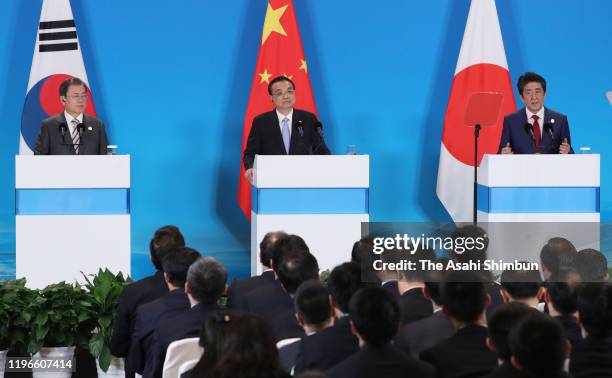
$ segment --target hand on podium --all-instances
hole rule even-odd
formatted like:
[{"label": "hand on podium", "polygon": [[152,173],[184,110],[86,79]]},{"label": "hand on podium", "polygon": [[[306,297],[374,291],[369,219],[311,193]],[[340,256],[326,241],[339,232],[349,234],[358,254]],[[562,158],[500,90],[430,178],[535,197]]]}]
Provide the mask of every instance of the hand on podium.
[{"label": "hand on podium", "polygon": [[568,154],[570,151],[570,146],[568,143],[567,138],[564,138],[563,142],[560,146],[559,151],[560,154]]},{"label": "hand on podium", "polygon": [[512,147],[511,149],[510,144],[508,141],[506,145],[503,149],[502,147],[501,153],[504,154],[513,154]]}]

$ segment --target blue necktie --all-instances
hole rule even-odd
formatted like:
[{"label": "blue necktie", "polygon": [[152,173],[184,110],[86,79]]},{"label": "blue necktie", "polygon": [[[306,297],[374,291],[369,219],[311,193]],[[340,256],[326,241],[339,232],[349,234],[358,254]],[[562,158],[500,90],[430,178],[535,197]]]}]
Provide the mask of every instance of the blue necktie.
[{"label": "blue necktie", "polygon": [[282,135],[285,148],[287,154],[289,154],[290,137],[289,120],[288,118],[284,118],[282,121]]}]

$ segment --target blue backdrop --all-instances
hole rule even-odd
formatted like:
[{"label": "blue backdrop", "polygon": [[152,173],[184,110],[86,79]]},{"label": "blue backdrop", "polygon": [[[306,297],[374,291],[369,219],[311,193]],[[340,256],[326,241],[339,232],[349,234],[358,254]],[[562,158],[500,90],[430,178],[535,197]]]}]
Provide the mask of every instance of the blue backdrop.
[{"label": "blue backdrop", "polygon": [[[176,223],[183,231],[189,244],[204,253],[218,257],[235,277],[248,274],[249,225],[238,208],[236,198],[242,128],[267,4],[265,0],[243,0],[221,1],[183,0],[172,3],[164,0],[97,1],[71,0],[98,115],[108,124],[111,142],[132,156],[132,248],[139,277],[147,271],[148,240],[157,226]],[[320,118],[324,122],[328,143],[335,153],[344,153],[348,144],[356,145],[358,152],[371,154],[371,220],[378,221],[449,220],[435,193],[442,123],[469,7],[469,0],[440,0],[429,2],[396,0],[364,1],[332,1],[294,0],[296,12]],[[524,1],[518,0],[497,2],[507,58],[513,82],[526,70],[538,71],[549,81],[546,105],[568,114],[574,147],[587,146],[602,154],[601,209],[604,222],[612,218],[612,193],[606,189],[612,182],[608,141],[612,139],[612,109],[605,94],[612,89],[612,23],[612,2],[605,0],[577,2],[552,0]],[[0,274],[14,275],[14,156],[18,151],[20,121],[42,0],[3,0],[0,6],[0,186],[0,250],[4,262]]]}]

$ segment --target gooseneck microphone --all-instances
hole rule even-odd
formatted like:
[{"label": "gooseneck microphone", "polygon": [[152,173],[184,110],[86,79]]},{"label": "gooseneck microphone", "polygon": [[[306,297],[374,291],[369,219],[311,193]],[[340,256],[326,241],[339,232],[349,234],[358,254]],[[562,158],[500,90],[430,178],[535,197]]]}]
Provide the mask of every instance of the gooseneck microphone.
[{"label": "gooseneck microphone", "polygon": [[533,143],[534,143],[535,146],[535,137],[533,127],[533,125],[529,123],[525,123],[524,126],[524,128],[525,132],[529,134]]},{"label": "gooseneck microphone", "polygon": [[80,123],[77,125],[77,129],[79,136],[79,144],[80,146],[81,142],[83,134],[85,128],[85,124],[84,123]]},{"label": "gooseneck microphone", "polygon": [[61,123],[59,126],[59,131],[62,138],[64,138],[65,135],[67,130],[67,126],[66,123]]}]

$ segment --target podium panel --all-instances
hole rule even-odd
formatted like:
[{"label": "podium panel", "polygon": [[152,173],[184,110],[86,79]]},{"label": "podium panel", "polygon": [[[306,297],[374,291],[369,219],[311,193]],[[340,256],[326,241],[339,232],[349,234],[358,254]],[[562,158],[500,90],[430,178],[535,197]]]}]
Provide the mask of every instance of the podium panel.
[{"label": "podium panel", "polygon": [[[564,237],[572,242],[578,249],[591,248],[600,249],[600,156],[596,154],[576,155],[535,155],[485,155],[480,166],[478,178],[478,222],[486,228],[491,241],[489,248],[490,258],[503,258],[509,256],[516,256],[528,261],[538,262],[540,249],[552,237]],[[526,227],[521,227],[512,223],[524,223]]]},{"label": "podium panel", "polygon": [[41,288],[49,284],[61,281],[83,281],[81,273],[90,274],[96,273],[99,268],[107,268],[115,273],[130,274],[130,156],[103,155],[99,156],[24,156],[16,156],[16,182],[15,203],[16,225],[16,277],[26,277],[28,287]]},{"label": "podium panel", "polygon": [[268,232],[280,230],[303,237],[312,254],[316,256],[320,270],[330,269],[339,264],[350,260],[350,253],[354,242],[361,238],[361,222],[369,222],[369,155],[318,155],[312,156],[285,155],[281,156],[256,156],[254,167],[254,178],[252,192],[251,255],[251,275],[262,273],[262,267],[259,261],[258,244]]}]

